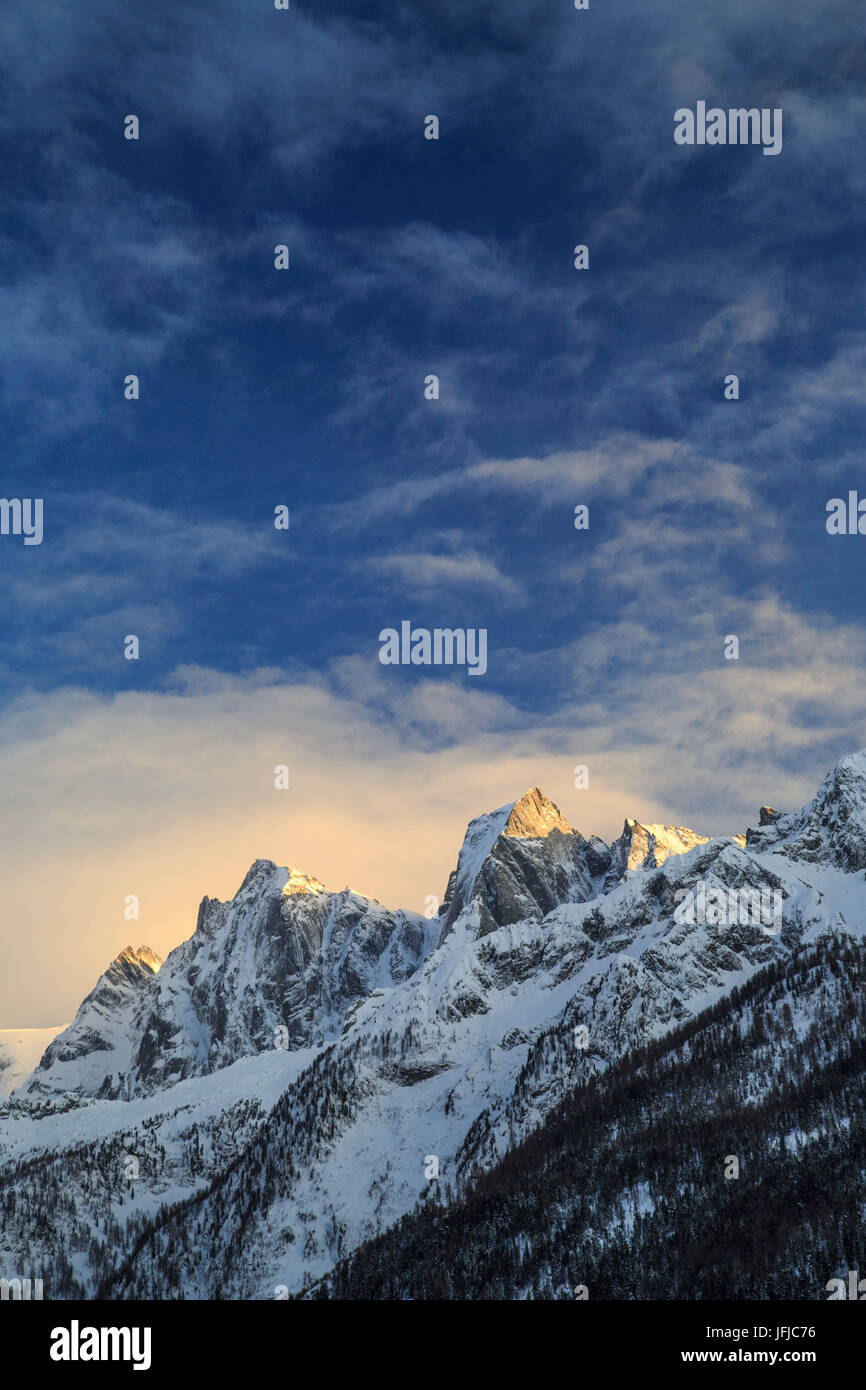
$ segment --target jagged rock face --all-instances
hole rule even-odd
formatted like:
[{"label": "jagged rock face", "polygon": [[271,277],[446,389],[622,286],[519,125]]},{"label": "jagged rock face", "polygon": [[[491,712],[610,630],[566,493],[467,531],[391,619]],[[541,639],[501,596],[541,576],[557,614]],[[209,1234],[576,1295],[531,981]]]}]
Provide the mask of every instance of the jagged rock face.
[{"label": "jagged rock face", "polygon": [[134,1020],[143,993],[155,978],[162,965],[162,959],[147,946],[136,948],[126,947],[114,960],[82,1003],[72,1023],[51,1042],[23,1090],[38,1092],[51,1087],[70,1088],[85,1094],[100,1094],[106,1075],[127,1072],[131,1063]]},{"label": "jagged rock face", "polygon": [[747,833],[747,845],[756,851],[773,849],[795,861],[830,864],[849,873],[866,869],[866,750],[844,757],[825,779],[815,798],[797,813],[785,815],[775,812],[765,820],[763,812],[773,808],[762,808],[760,827]]},{"label": "jagged rock face", "polygon": [[625,835],[612,847],[574,832],[556,806],[536,786],[515,802],[470,823],[439,921],[431,923],[412,913],[392,912],[348,889],[336,895],[313,877],[260,860],[253,864],[232,901],[202,900],[194,936],[171,954],[157,979],[162,961],[145,947],[120,953],[80,1008],[72,1025],[55,1038],[21,1095],[43,1095],[55,1091],[111,1098],[142,1094],[187,1077],[212,1071],[269,1047],[303,1048],[336,1036],[350,1008],[376,990],[404,983],[460,918],[469,922],[477,938],[518,921],[539,921],[562,903],[586,901],[637,864],[662,862],[664,852],[683,852],[694,833],[627,822]]},{"label": "jagged rock face", "polygon": [[500,926],[523,920],[538,920],[564,901],[585,901],[595,893],[598,876],[607,870],[611,853],[600,840],[588,841],[573,830],[557,808],[536,786],[515,802],[470,822],[455,871],[451,876],[441,914],[443,941],[461,915],[475,915],[477,936],[483,936]]},{"label": "jagged rock face", "polygon": [[[801,812],[793,832],[785,847],[790,857],[814,862],[826,859],[847,872],[866,869],[866,753],[858,753],[842,760],[825,780],[814,802]],[[780,819],[775,828],[781,829],[783,823]]]},{"label": "jagged rock face", "polygon": [[[50,1086],[110,1098],[143,1094],[186,1077],[206,1073],[272,1047],[303,1048],[337,1035],[348,1008],[375,989],[405,981],[432,947],[437,928],[416,914],[390,911],[350,890],[330,894],[318,880],[261,860],[252,866],[231,902],[203,899],[194,936],[170,954],[157,977],[149,963],[153,953],[121,954],[85,1002],[75,1020],[47,1052],[28,1089],[42,1094]],[[86,1071],[77,1076],[58,1064],[89,1059]],[[105,1017],[111,1025],[100,1031],[93,1017]]]},{"label": "jagged rock face", "polygon": [[629,871],[660,866],[672,854],[682,854],[707,839],[684,827],[645,825],[626,819],[622,835],[610,847],[595,835],[589,839],[572,829],[557,807],[535,786],[514,803],[470,822],[455,872],[451,875],[441,914],[443,925],[441,943],[460,917],[474,921],[476,936],[483,936],[503,925],[524,920],[539,920],[565,902],[584,902],[618,885]]},{"label": "jagged rock face", "polygon": [[201,903],[194,935],[171,953],[156,979],[160,960],[146,949],[121,953],[45,1057],[23,1092],[42,1095],[54,1089],[109,1098],[146,1094],[189,1076],[207,1073],[272,1047],[305,1048],[337,1036],[348,1011],[376,990],[404,983],[459,920],[479,939],[510,923],[540,921],[562,904],[587,901],[640,865],[654,865],[702,840],[694,832],[670,827],[643,827],[631,820],[613,847],[573,831],[556,806],[535,786],[520,799],[470,823],[438,922],[390,910],[349,890],[331,894],[317,878],[261,860],[254,862],[234,898],[227,903],[205,897]]},{"label": "jagged rock face", "polygon": [[610,847],[610,865],[605,881],[605,888],[611,888],[621,881],[626,873],[639,869],[660,867],[671,854],[682,854],[698,845],[707,843],[707,838],[687,828],[655,824],[645,825],[626,818],[622,834]]},{"label": "jagged rock face", "polygon": [[544,796],[539,787],[535,786],[514,804],[509,814],[503,831],[504,835],[514,839],[542,839],[557,831],[564,835],[573,834],[572,828],[556,806]]},{"label": "jagged rock face", "polygon": [[[145,1091],[195,1073],[212,1070],[273,1046],[306,1047],[336,1035],[350,1006],[376,989],[406,980],[430,949],[433,928],[424,918],[406,912],[392,912],[350,890],[331,894],[316,880],[289,873],[267,861],[256,862],[232,903],[203,901],[195,936],[170,956],[143,1023],[141,1043],[134,1057],[134,1086]],[[178,1014],[195,1019],[193,1027],[178,1025]],[[184,1009],[178,1010],[178,995],[184,1000]]]}]

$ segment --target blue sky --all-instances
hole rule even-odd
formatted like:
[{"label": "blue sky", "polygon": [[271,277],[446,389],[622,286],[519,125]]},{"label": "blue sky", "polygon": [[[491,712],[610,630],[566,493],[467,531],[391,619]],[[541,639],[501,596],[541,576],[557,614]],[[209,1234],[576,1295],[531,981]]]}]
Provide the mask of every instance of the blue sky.
[{"label": "blue sky", "polygon": [[[38,548],[0,537],[4,786],[9,936],[17,965],[0,1005],[9,1026],[58,1022],[79,989],[132,934],[163,950],[186,934],[201,893],[228,895],[258,853],[413,907],[442,888],[467,818],[540,782],[581,830],[615,834],[625,814],[690,821],[706,833],[738,830],[761,800],[800,802],[835,758],[863,743],[863,539],[826,535],[825,502],[861,487],[866,368],[863,261],[866,93],[861,7],[855,1],[603,2],[577,13],[565,0],[343,6],[214,0],[206,6],[10,0],[2,12],[4,211],[0,241],[0,403],[6,496],[43,496],[46,538]],[[401,622],[488,628],[488,673],[380,667],[377,634]],[[697,102],[783,109],[784,149],[677,147],[673,111]],[[144,880],[151,919],[117,922],[116,899]],[[31,885],[68,873],[68,922]],[[28,986],[49,951],[68,971],[63,987]],[[290,762],[293,790],[277,806],[266,769]],[[574,763],[591,766],[590,793],[573,790]],[[123,661],[123,636],[140,636],[141,660]],[[721,659],[726,634],[740,636],[740,662]],[[273,508],[291,507],[291,531],[273,531]],[[291,247],[291,270],[274,270],[274,244]],[[590,271],[572,268],[575,244],[590,245]],[[141,376],[141,400],[122,399],[128,372]],[[590,531],[574,531],[573,507],[590,505]],[[722,399],[726,374],[740,376],[741,400]],[[126,114],[140,116],[140,141],[122,139]],[[440,400],[424,400],[426,374],[440,376]],[[427,114],[439,116],[440,140],[423,139]]]}]

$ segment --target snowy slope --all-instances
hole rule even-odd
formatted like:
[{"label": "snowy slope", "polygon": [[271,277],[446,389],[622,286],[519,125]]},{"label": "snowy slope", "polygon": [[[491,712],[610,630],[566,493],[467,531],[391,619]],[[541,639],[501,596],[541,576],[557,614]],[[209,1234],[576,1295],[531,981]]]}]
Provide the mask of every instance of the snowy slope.
[{"label": "snowy slope", "polygon": [[62,1030],[62,1026],[37,1029],[0,1029],[0,1098],[5,1096],[27,1079],[39,1062],[47,1047]]},{"label": "snowy slope", "polygon": [[[866,943],[832,938],[760,972],[743,988],[683,1027],[611,1066],[589,1087],[574,1087],[523,1148],[514,1148],[444,1208],[437,1195],[378,1240],[352,1253],[310,1296],[355,1299],[574,1299],[577,1284],[588,1289],[590,1299],[826,1299],[828,1276],[846,1278],[861,1252],[863,1155],[866,1146],[866,1097],[861,1080],[866,1058]],[[737,1155],[738,1172],[731,1175],[726,1154]]]}]

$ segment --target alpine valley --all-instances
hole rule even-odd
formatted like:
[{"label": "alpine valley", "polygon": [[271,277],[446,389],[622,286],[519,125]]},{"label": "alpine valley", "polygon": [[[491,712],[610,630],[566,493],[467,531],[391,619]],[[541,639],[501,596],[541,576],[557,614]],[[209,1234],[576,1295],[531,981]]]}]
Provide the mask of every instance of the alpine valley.
[{"label": "alpine valley", "polygon": [[[800,812],[761,810],[756,827],[729,839],[629,820],[613,844],[577,833],[538,788],[470,823],[437,918],[427,919],[258,859],[229,903],[204,898],[193,935],[162,960],[146,947],[127,948],[108,967],[65,1030],[45,1033],[40,1061],[0,1037],[0,1073],[17,1084],[0,1103],[0,1277],[42,1280],[46,1299],[827,1298],[827,1282],[866,1267],[866,1089],[866,751],[843,758]],[[746,914],[683,913],[679,906],[700,884],[703,903],[777,895],[782,917],[772,928]]]}]

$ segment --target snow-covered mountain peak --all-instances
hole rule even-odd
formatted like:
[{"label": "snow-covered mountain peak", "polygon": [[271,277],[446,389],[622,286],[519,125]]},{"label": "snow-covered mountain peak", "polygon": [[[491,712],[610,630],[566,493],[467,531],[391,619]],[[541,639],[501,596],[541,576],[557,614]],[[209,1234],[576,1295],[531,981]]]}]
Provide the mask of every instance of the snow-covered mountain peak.
[{"label": "snow-covered mountain peak", "polygon": [[131,1044],[137,1009],[165,962],[152,948],[126,946],[114,959],[81,1004],[72,1023],[53,1038],[23,1088],[39,1095],[49,1088],[61,1092],[67,1089],[97,1095],[109,1071],[124,1072],[129,1068],[132,1054]]},{"label": "snow-covered mountain peak", "polygon": [[507,819],[502,833],[512,838],[543,838],[549,835],[555,830],[563,834],[573,834],[572,828],[562,815],[557,806],[546,797],[539,787],[535,786],[529,790],[513,804]]},{"label": "snow-covered mountain peak", "polygon": [[[252,902],[264,896],[280,893],[284,897],[307,894],[318,895],[331,891],[319,879],[298,869],[279,866],[270,859],[257,859],[250,867],[232,903]],[[204,899],[208,902],[216,902],[217,900]]]},{"label": "snow-covered mountain peak", "polygon": [[643,824],[628,817],[624,823],[622,834],[611,846],[611,859],[610,882],[616,881],[626,872],[642,868],[659,868],[670,855],[686,853],[697,845],[706,844],[709,839],[686,827],[661,824]]},{"label": "snow-covered mountain peak", "polygon": [[853,780],[858,780],[866,792],[866,747],[850,754],[843,756],[836,765],[835,769],[830,773],[829,777],[836,775]]},{"label": "snow-covered mountain peak", "polygon": [[557,807],[535,785],[516,801],[470,821],[455,868],[450,877],[440,917],[443,923],[441,940],[449,934],[458,918],[465,914],[466,924],[479,936],[499,925],[525,919],[539,920],[559,902],[587,900],[595,890],[594,880],[609,866],[609,852],[601,841],[588,841],[572,829]]},{"label": "snow-covered mountain peak", "polygon": [[290,868],[288,872],[288,878],[282,889],[283,897],[291,896],[299,894],[323,894],[329,891],[323,883],[315,877]]},{"label": "snow-covered mountain peak", "polygon": [[247,896],[258,891],[265,886],[272,885],[275,880],[285,882],[289,874],[289,869],[278,867],[272,860],[260,858],[253,862],[246,874],[235,897],[235,901],[243,895]]},{"label": "snow-covered mountain peak", "polygon": [[115,966],[125,967],[123,966],[142,967],[148,969],[154,974],[158,972],[164,962],[162,958],[148,946],[144,945],[135,948],[128,944],[118,955],[108,970],[110,970]]},{"label": "snow-covered mountain peak", "polygon": [[761,807],[759,828],[748,831],[747,844],[754,850],[773,849],[794,860],[809,862],[825,862],[850,873],[866,868],[866,749],[844,756],[827,775],[814,798],[793,814],[781,815],[769,807]]},{"label": "snow-covered mountain peak", "polygon": [[93,994],[102,997],[113,989],[129,987],[136,989],[146,980],[156,974],[163,964],[162,958],[148,946],[133,947],[129,944],[117,955],[106,970],[95,988]]},{"label": "snow-covered mountain peak", "polygon": [[469,889],[501,836],[506,836],[511,839],[544,839],[556,830],[569,836],[575,833],[557,808],[536,785],[515,801],[475,818],[469,823],[458,858],[455,887],[459,892]]}]

